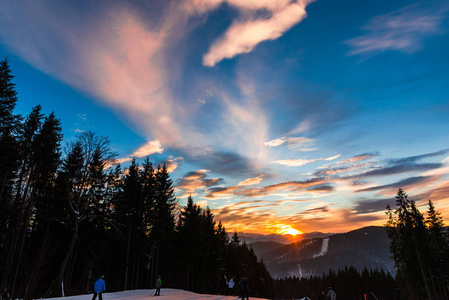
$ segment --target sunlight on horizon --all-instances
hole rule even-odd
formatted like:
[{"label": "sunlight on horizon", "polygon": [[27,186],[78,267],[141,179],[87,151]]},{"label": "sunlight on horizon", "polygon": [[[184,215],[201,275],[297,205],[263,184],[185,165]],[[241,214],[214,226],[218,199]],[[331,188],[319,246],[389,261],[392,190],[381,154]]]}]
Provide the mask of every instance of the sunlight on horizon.
[{"label": "sunlight on horizon", "polygon": [[303,234],[302,233],[302,232],[290,226],[286,225],[281,227],[283,228],[277,233],[284,235],[292,235],[294,236]]}]

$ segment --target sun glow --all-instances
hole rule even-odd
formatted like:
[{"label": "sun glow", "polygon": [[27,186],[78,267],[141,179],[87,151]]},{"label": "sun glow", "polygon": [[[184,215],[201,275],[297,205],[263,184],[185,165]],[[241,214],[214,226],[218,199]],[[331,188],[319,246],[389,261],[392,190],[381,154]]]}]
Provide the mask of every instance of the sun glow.
[{"label": "sun glow", "polygon": [[298,230],[291,227],[292,226],[284,225],[286,226],[282,226],[281,231],[280,229],[278,233],[284,235],[291,235],[295,236],[303,233],[299,231]]}]

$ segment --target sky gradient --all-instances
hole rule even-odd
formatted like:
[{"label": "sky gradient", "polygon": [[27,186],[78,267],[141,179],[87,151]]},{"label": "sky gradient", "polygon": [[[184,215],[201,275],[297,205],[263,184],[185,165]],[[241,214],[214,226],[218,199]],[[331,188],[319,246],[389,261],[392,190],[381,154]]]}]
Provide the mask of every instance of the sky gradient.
[{"label": "sky gradient", "polygon": [[2,1],[0,8],[0,56],[9,59],[19,97],[16,113],[27,115],[34,105],[41,104],[45,112],[54,112],[62,121],[65,142],[73,139],[78,131],[89,130],[109,137],[124,167],[134,156],[140,161],[148,155],[155,164],[166,162],[171,171],[180,205],[185,205],[188,195],[203,206],[208,205],[229,231],[264,233],[281,233],[291,227],[302,232],[343,232],[369,225],[386,224],[385,208],[387,204],[394,206],[394,196],[398,188],[403,188],[425,213],[430,198],[446,220],[449,215],[449,3],[445,1],[359,1],[255,0],[77,1],[39,0],[35,1]]}]

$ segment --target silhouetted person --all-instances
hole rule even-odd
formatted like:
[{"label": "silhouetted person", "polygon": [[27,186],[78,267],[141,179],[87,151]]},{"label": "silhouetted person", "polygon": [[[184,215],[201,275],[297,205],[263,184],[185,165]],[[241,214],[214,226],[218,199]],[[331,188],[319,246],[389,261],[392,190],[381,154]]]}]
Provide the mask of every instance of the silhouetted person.
[{"label": "silhouetted person", "polygon": [[160,290],[162,285],[161,276],[160,274],[156,280],[156,289],[155,296],[160,296]]},{"label": "silhouetted person", "polygon": [[247,299],[245,300],[249,300],[249,289],[248,278],[244,277],[242,280],[241,286],[242,292],[242,300]]},{"label": "silhouetted person", "polygon": [[92,300],[95,300],[97,296],[97,293],[99,296],[99,300],[102,300],[102,293],[106,291],[104,277],[102,274],[99,279],[95,282],[94,287],[94,294]]},{"label": "silhouetted person", "polygon": [[336,300],[337,299],[336,294],[330,286],[327,294],[327,297],[332,300]]}]

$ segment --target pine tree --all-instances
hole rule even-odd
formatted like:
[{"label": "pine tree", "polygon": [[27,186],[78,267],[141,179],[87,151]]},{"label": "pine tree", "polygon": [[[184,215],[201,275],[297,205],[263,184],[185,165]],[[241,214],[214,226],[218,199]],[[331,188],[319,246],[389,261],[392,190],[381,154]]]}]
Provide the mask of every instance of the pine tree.
[{"label": "pine tree", "polygon": [[15,85],[12,81],[13,77],[7,58],[0,60],[0,241],[0,266],[2,267],[0,272],[1,278],[0,289],[2,292],[5,288],[10,274],[13,258],[10,254],[13,249],[11,249],[11,242],[14,236],[11,232],[16,232],[17,225],[15,222],[16,215],[12,197],[12,180],[18,167],[18,155],[17,128],[20,118],[13,113],[15,107],[18,100]]},{"label": "pine tree", "polygon": [[13,78],[7,58],[0,61],[0,175],[0,211],[4,211],[7,206],[3,203],[7,201],[4,196],[9,180],[12,176],[12,172],[16,169],[17,151],[17,145],[15,137],[15,130],[18,124],[19,116],[14,115],[13,111],[18,100],[15,85],[12,81]]},{"label": "pine tree", "polygon": [[180,245],[179,249],[181,249],[177,260],[180,264],[180,269],[185,271],[178,275],[185,280],[182,285],[186,290],[198,291],[196,275],[197,273],[199,257],[199,245],[201,241],[198,234],[200,229],[201,219],[201,208],[193,202],[193,198],[189,196],[187,201],[187,205],[181,210],[177,226],[177,240]]},{"label": "pine tree", "polygon": [[429,238],[430,254],[431,260],[430,265],[432,272],[432,285],[437,298],[449,298],[449,275],[447,271],[449,268],[449,237],[448,233],[444,227],[444,222],[440,212],[436,211],[432,201],[429,198],[428,207],[429,207],[426,222],[429,232]]},{"label": "pine tree", "polygon": [[[124,177],[121,186],[121,190],[114,202],[115,212],[115,218],[122,231],[122,234],[125,238],[126,244],[124,289],[128,289],[131,265],[135,263],[132,258],[136,257],[136,253],[142,243],[141,236],[138,231],[143,229],[143,206],[142,202],[143,198],[142,191],[142,185],[139,173],[139,167],[135,159],[133,159],[127,173]],[[132,288],[136,288],[133,285]]]},{"label": "pine tree", "polygon": [[[59,162],[60,154],[60,145],[62,138],[60,122],[53,113],[45,118],[38,132],[32,140],[30,147],[31,151],[28,162],[29,173],[26,185],[28,192],[24,192],[22,203],[24,203],[24,217],[22,218],[23,230],[15,272],[11,292],[14,296],[17,289],[18,274],[21,269],[21,264],[23,260],[23,255],[26,239],[33,235],[40,218],[39,201],[47,201],[46,196],[52,187]],[[25,277],[20,280],[25,282]]]},{"label": "pine tree", "polygon": [[177,204],[177,200],[174,193],[173,181],[172,181],[166,166],[165,164],[158,167],[155,173],[155,192],[153,201],[151,205],[152,212],[151,217],[151,225],[150,237],[153,249],[156,251],[156,260],[155,271],[157,275],[164,275],[167,281],[169,266],[172,259],[172,242],[174,237],[175,227],[174,211]]},{"label": "pine tree", "polygon": [[[10,194],[8,222],[10,235],[6,237],[6,244],[9,249],[6,263],[4,271],[2,286],[12,285],[11,292],[14,296],[14,284],[17,272],[20,266],[21,254],[20,254],[24,241],[28,224],[28,217],[31,204],[33,189],[33,183],[36,178],[36,166],[33,164],[32,159],[34,152],[34,141],[42,125],[43,114],[41,112],[41,108],[38,104],[27,117],[24,123],[21,127],[17,137],[18,143],[18,163],[11,194]],[[10,272],[15,269],[14,275]]]},{"label": "pine tree", "polygon": [[[439,296],[435,286],[435,275],[439,273],[435,263],[436,257],[432,248],[432,231],[427,228],[423,216],[419,211],[414,201],[408,200],[405,192],[401,189],[399,189],[396,196],[397,209],[393,212],[391,208],[387,205],[387,214],[389,217],[387,224],[387,233],[390,240],[390,252],[392,253],[397,272],[396,279],[399,287],[403,294],[413,299],[419,299],[427,295],[429,300]],[[439,226],[438,218],[434,212],[430,212],[436,227]]]}]

